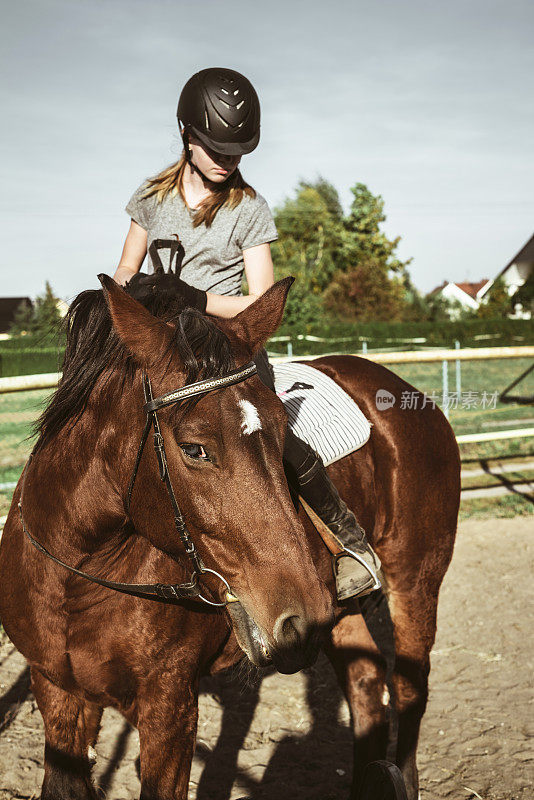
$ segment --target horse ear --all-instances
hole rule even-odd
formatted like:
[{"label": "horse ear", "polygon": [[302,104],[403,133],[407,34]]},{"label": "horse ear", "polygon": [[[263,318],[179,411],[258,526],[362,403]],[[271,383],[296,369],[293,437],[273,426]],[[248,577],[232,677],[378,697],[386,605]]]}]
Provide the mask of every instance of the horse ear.
[{"label": "horse ear", "polygon": [[99,274],[98,278],[103,288],[103,292],[110,311],[113,326],[120,339],[134,358],[143,368],[148,369],[158,366],[169,353],[173,340],[171,328],[166,324],[152,315],[146,308],[133,298],[110,277],[105,274]]},{"label": "horse ear", "polygon": [[286,277],[276,283],[271,287],[253,303],[233,318],[225,321],[233,333],[250,347],[253,353],[258,351],[274,333],[281,324],[288,292],[294,281],[294,277]]}]

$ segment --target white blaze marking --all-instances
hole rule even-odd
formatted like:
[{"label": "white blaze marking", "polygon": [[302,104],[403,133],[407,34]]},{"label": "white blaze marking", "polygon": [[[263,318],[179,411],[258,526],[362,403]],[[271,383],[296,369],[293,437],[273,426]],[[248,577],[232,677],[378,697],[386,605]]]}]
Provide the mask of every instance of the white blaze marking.
[{"label": "white blaze marking", "polygon": [[244,435],[248,435],[263,428],[256,407],[250,402],[246,400],[240,400],[239,403],[242,413],[242,418],[241,429]]}]

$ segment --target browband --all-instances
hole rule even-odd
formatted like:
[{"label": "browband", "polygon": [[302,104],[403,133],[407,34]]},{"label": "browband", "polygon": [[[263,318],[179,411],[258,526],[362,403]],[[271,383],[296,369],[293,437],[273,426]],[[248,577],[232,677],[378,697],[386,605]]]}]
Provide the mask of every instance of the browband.
[{"label": "browband", "polygon": [[251,361],[243,367],[232,371],[223,377],[207,379],[190,384],[160,397],[154,398],[145,403],[144,408],[147,414],[154,412],[164,407],[189,398],[200,395],[240,382],[258,372],[255,363]]}]

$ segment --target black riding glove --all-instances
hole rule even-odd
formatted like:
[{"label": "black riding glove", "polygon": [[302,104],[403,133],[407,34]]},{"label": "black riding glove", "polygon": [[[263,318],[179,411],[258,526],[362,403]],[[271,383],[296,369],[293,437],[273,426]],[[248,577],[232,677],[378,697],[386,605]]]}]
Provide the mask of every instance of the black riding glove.
[{"label": "black riding glove", "polygon": [[[207,293],[189,285],[179,277],[185,252],[182,244],[177,237],[174,239],[156,239],[152,241],[148,251],[153,264],[155,272],[164,272],[164,270],[158,250],[161,248],[168,248],[170,251],[169,272],[165,274],[173,276],[173,289],[183,296],[186,306],[193,308],[204,314],[206,310],[207,298]],[[176,255],[176,261],[174,275],[172,272],[172,263]]]},{"label": "black riding glove", "polygon": [[165,273],[161,269],[157,273],[148,275],[142,272],[136,273],[128,283],[128,291],[135,299],[145,305],[151,307],[157,295],[176,298],[182,298],[185,306],[192,307],[204,314],[206,309],[207,293],[191,286],[171,272]]},{"label": "black riding glove", "polygon": [[175,284],[177,289],[183,296],[187,306],[195,309],[204,314],[206,310],[207,298],[207,292],[191,286],[181,279],[176,279]]}]

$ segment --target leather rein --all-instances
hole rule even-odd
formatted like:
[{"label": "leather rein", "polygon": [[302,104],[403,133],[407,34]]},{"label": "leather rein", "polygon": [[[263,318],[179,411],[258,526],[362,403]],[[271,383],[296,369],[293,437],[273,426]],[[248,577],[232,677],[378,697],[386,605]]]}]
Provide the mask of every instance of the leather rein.
[{"label": "leather rein", "polygon": [[[187,528],[185,520],[180,510],[169,472],[163,437],[157,413],[160,409],[243,381],[257,373],[255,362],[250,363],[219,378],[211,378],[196,382],[156,398],[153,397],[150,379],[143,373],[146,420],[129,484],[125,504],[126,513],[130,516],[130,504],[134,486],[143,451],[151,429],[154,430],[153,441],[159,468],[161,482],[165,483],[173,511],[175,527],[193,568],[190,582],[178,584],[136,584],[116,582],[96,577],[65,563],[51,553],[30,534],[23,517],[22,504],[27,472],[33,453],[29,457],[24,470],[18,507],[23,531],[37,550],[71,572],[92,582],[125,594],[147,598],[168,601],[199,600],[211,606],[222,607],[236,600],[226,579],[216,571],[205,567]],[[200,577],[205,574],[211,574],[219,578],[226,588],[224,602],[216,602],[203,596],[199,581]]]}]

